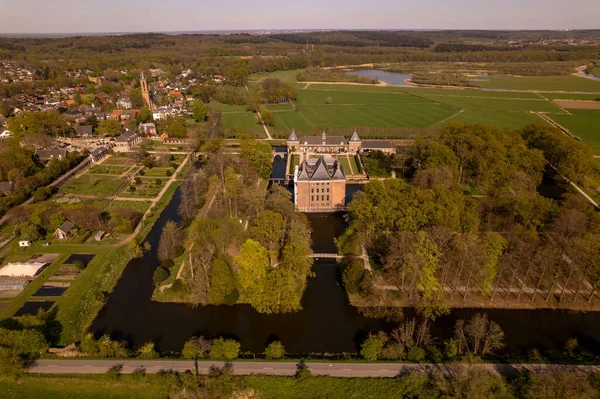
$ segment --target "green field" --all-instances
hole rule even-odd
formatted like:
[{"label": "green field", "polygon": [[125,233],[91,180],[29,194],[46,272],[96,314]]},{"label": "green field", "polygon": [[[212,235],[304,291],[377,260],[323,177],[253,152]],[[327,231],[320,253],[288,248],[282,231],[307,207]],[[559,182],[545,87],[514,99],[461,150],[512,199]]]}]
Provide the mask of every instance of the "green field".
[{"label": "green field", "polygon": [[103,165],[95,165],[89,168],[88,173],[93,174],[110,174],[119,175],[126,172],[131,168],[128,166],[121,166],[107,165],[101,164]]},{"label": "green field", "polygon": [[341,156],[337,158],[343,168],[346,175],[350,175],[354,174],[350,168],[349,161],[348,163],[348,158],[344,156]]},{"label": "green field", "polygon": [[461,109],[474,110],[506,111],[529,112],[561,113],[565,111],[546,100],[540,98],[536,99],[501,99],[491,98],[469,97],[441,96],[430,96],[426,97],[433,101],[451,105]]},{"label": "green field", "polygon": [[131,186],[135,187],[135,191],[130,190],[131,185],[126,185],[123,189],[118,195],[121,197],[134,198],[152,198],[156,197],[164,186],[167,180],[160,179],[162,184],[156,186],[156,178],[142,178],[140,184],[134,184]]},{"label": "green field", "polygon": [[281,80],[283,82],[292,83],[296,83],[296,77],[298,73],[303,71],[299,69],[297,70],[279,71],[268,73],[270,72],[265,72],[249,75],[248,80],[251,84],[252,83],[260,82],[268,78],[273,78]]},{"label": "green field", "polygon": [[558,99],[575,100],[585,100],[592,101],[600,99],[600,94],[583,94],[561,93],[540,93],[541,96],[550,100]]},{"label": "green field", "polygon": [[174,169],[170,167],[155,167],[151,168],[145,168],[143,172],[145,177],[168,177],[166,172],[171,172],[171,174],[175,172],[175,169]]},{"label": "green field", "polygon": [[600,92],[600,82],[589,79],[573,76],[561,76],[539,77],[534,76],[520,77],[496,76],[489,76],[484,81],[476,82],[484,88],[495,89],[518,90],[562,91],[579,92]]},{"label": "green field", "polygon": [[258,124],[255,115],[249,112],[237,112],[233,113],[222,113],[222,124],[226,137],[232,137],[236,135],[236,133],[241,132],[253,135],[257,137],[264,137],[264,130],[262,126]]},{"label": "green field", "polygon": [[106,210],[109,211],[114,209],[123,208],[133,209],[143,214],[147,210],[151,203],[150,201],[123,201],[115,200],[111,201]]},{"label": "green field", "polygon": [[574,109],[569,111],[573,114],[571,115],[547,115],[552,118],[552,119],[575,135],[581,138],[585,144],[589,146],[594,152],[594,154],[600,155],[600,110],[592,110]]},{"label": "green field", "polygon": [[68,194],[74,194],[89,195],[109,197],[115,194],[115,193],[124,182],[117,177],[98,177],[86,173],[76,179],[72,179],[63,187],[61,191]]},{"label": "green field", "polygon": [[520,112],[492,111],[477,110],[465,110],[465,111],[447,121],[449,123],[455,122],[460,123],[466,123],[488,125],[492,125],[499,128],[516,129],[520,128],[529,124],[544,124],[548,123],[535,114]]},{"label": "green field", "polygon": [[474,89],[456,89],[434,88],[412,87],[402,87],[394,88],[399,91],[411,95],[424,97],[433,96],[444,96],[464,97],[466,98],[473,97],[482,98],[480,97],[499,99],[541,99],[539,94],[528,92],[516,92],[498,91]]}]

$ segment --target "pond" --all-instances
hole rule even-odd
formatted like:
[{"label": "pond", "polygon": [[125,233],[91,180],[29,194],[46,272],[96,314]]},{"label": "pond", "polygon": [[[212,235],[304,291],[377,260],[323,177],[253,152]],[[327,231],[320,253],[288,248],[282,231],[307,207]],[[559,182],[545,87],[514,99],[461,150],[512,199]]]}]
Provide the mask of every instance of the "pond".
[{"label": "pond", "polygon": [[409,86],[409,84],[405,82],[411,79],[413,75],[409,74],[396,72],[392,72],[374,69],[370,69],[366,70],[357,70],[345,72],[346,74],[351,75],[367,77],[372,79],[377,78],[380,82],[384,82],[390,85]]},{"label": "pond", "polygon": [[[313,268],[316,277],[310,278],[302,302],[303,310],[292,314],[267,315],[258,313],[248,305],[191,307],[183,304],[151,302],[153,288],[152,275],[159,263],[155,251],[162,228],[168,220],[181,221],[176,211],[181,198],[178,191],[147,238],[153,249],[142,258],[133,260],[129,263],[105,307],[100,313],[90,329],[97,334],[110,333],[114,338],[125,339],[135,348],[153,340],[161,351],[179,351],[192,335],[203,335],[210,338],[225,336],[239,339],[242,351],[261,353],[267,343],[275,339],[281,340],[289,353],[358,352],[359,344],[370,331],[384,330],[391,331],[396,324],[363,317],[350,304],[341,283],[339,269],[334,262],[317,260]],[[573,312],[553,310],[509,310],[455,309],[450,315],[439,318],[432,324],[432,331],[439,341],[452,336],[454,323],[459,318],[468,318],[479,312],[485,312],[505,330],[506,352],[523,352],[533,347],[562,351],[567,338],[577,336],[583,348],[600,354],[600,312]],[[343,232],[345,224],[341,214],[309,214],[312,230],[313,248],[315,252],[335,252],[334,238]],[[407,319],[415,315],[415,309],[409,308],[403,310]]]}]

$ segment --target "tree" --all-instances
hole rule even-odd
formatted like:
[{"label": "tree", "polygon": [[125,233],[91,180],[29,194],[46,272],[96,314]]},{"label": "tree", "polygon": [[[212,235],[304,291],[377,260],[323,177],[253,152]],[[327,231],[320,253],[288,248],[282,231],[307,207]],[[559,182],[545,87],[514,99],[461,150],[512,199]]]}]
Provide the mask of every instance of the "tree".
[{"label": "tree", "polygon": [[234,340],[230,339],[219,338],[212,341],[212,346],[210,350],[210,359],[231,361],[237,358],[239,354],[240,348],[240,343]]},{"label": "tree", "polygon": [[181,138],[185,138],[187,135],[187,129],[183,123],[181,121],[177,120],[168,126],[167,131],[168,135],[171,137]]},{"label": "tree", "polygon": [[0,328],[0,371],[5,375],[18,374],[33,361],[48,350],[48,344],[45,340],[43,334],[38,331],[31,329],[13,330],[4,328]]},{"label": "tree", "polygon": [[285,222],[281,214],[269,210],[265,210],[260,212],[257,218],[253,221],[253,225],[250,229],[250,236],[264,247],[268,249],[271,265],[275,263],[279,249],[283,243],[283,241],[285,230]]},{"label": "tree", "polygon": [[23,240],[30,241],[37,241],[41,239],[42,239],[42,235],[40,226],[37,225],[32,223],[29,223],[21,229],[21,236]]},{"label": "tree", "polygon": [[240,254],[234,258],[234,264],[237,269],[238,278],[241,286],[244,290],[247,290],[258,283],[262,279],[266,278],[267,270],[270,269],[267,250],[258,242],[251,239],[248,239],[242,246],[240,250]]},{"label": "tree", "polygon": [[283,345],[280,341],[274,341],[268,345],[264,352],[265,357],[268,359],[281,359],[285,357],[285,349]]},{"label": "tree", "polygon": [[347,292],[351,294],[355,294],[359,293],[360,288],[365,272],[365,270],[363,262],[356,261],[352,262],[344,268],[342,275],[342,280]]},{"label": "tree", "polygon": [[157,254],[158,258],[162,261],[175,258],[179,256],[183,253],[183,241],[184,237],[183,230],[172,220],[166,222],[165,226],[163,228],[159,241]]},{"label": "tree", "polygon": [[202,336],[190,338],[184,345],[182,352],[182,357],[186,359],[192,359],[196,360],[209,358],[208,357],[211,352],[212,344],[211,340],[206,339]]},{"label": "tree", "polygon": [[274,126],[275,124],[275,119],[273,113],[268,109],[264,108],[260,110],[260,112],[261,118],[263,123],[268,126]]},{"label": "tree", "polygon": [[209,300],[211,304],[219,305],[224,304],[231,305],[235,304],[239,296],[239,294],[236,288],[236,279],[229,265],[225,260],[218,258],[213,263],[211,268],[210,281]]},{"label": "tree", "polygon": [[208,117],[210,109],[201,101],[195,101],[192,107],[192,111],[193,117],[196,122],[206,121]]},{"label": "tree", "polygon": [[153,359],[159,357],[159,353],[155,350],[155,346],[154,342],[148,342],[143,345],[139,348],[137,352],[139,358],[148,359]]},{"label": "tree", "polygon": [[108,119],[101,121],[98,127],[97,132],[102,135],[109,136],[116,136],[122,134],[122,127],[120,123],[116,120],[112,119]]},{"label": "tree", "polygon": [[381,356],[383,352],[384,346],[387,341],[387,338],[383,332],[377,335],[374,335],[370,333],[366,340],[362,344],[360,353],[365,359],[370,361],[374,361],[378,360]]},{"label": "tree", "polygon": [[465,325],[465,321],[461,319],[456,321],[455,328],[455,341],[458,349],[458,353],[465,353],[477,355],[485,355],[493,353],[494,351],[503,347],[504,333],[497,323],[488,321],[487,314],[475,314]]},{"label": "tree", "polygon": [[58,113],[51,111],[49,112],[24,112],[12,117],[7,120],[7,129],[17,136],[22,136],[31,133],[44,133],[53,136],[64,136],[72,133],[72,129],[67,124]]},{"label": "tree", "polygon": [[158,267],[155,271],[153,275],[153,280],[155,285],[157,285],[157,286],[163,282],[170,276],[170,272],[166,269],[162,267]]},{"label": "tree", "polygon": [[148,123],[153,121],[153,115],[152,111],[148,108],[147,107],[143,107],[136,115],[135,119],[139,125],[139,123]]}]

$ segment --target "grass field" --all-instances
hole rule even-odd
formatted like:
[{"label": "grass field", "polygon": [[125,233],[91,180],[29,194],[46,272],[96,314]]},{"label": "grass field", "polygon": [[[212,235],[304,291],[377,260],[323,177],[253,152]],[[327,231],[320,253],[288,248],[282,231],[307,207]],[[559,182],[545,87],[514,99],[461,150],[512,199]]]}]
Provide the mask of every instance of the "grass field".
[{"label": "grass field", "polygon": [[479,110],[465,110],[464,112],[448,120],[448,122],[467,123],[475,124],[492,125],[499,128],[516,129],[520,128],[529,124],[544,124],[548,123],[538,116],[534,114],[522,112],[491,111]]},{"label": "grass field", "polygon": [[252,83],[260,82],[268,78],[275,78],[280,80],[283,82],[292,83],[296,83],[296,75],[303,70],[289,70],[287,71],[265,72],[249,75],[248,80],[251,84]]},{"label": "grass field", "polygon": [[144,171],[144,176],[147,177],[168,177],[167,172],[175,173],[173,172],[176,170],[170,167],[154,167],[152,168],[145,168]]},{"label": "grass field", "polygon": [[484,88],[514,90],[530,90],[553,91],[590,92],[600,92],[600,82],[589,79],[582,78],[574,76],[564,76],[534,77],[530,76],[524,77],[492,76],[488,76],[485,81],[476,82]]},{"label": "grass field", "polygon": [[352,173],[354,172],[351,170],[349,162],[347,157],[343,156],[341,156],[337,158],[344,170],[344,173],[347,175],[355,174],[356,172]]},{"label": "grass field", "polygon": [[584,143],[590,147],[596,155],[600,155],[600,110],[592,110],[574,109],[569,111],[573,114],[571,115],[547,115],[550,117],[556,122],[570,131],[574,134],[582,139]]},{"label": "grass field", "polygon": [[70,180],[61,190],[63,192],[69,194],[94,195],[95,196],[106,196],[106,197],[114,195],[115,193],[123,183],[123,181],[116,177],[96,177],[86,173],[79,177],[80,178]]},{"label": "grass field", "polygon": [[257,123],[257,119],[253,113],[243,111],[245,112],[225,113],[222,114],[222,124],[226,137],[233,137],[237,133],[241,131],[248,134],[258,137],[262,137],[265,135],[263,127]]},{"label": "grass field", "polygon": [[147,179],[141,179],[141,184],[134,184],[133,187],[135,187],[135,191],[130,191],[130,185],[126,185],[123,189],[118,195],[121,197],[136,198],[152,198],[156,197],[164,186],[166,180],[161,180],[161,184],[156,186],[156,178],[149,178]]},{"label": "grass field", "polygon": [[106,210],[109,211],[114,209],[123,208],[133,209],[143,214],[147,210],[150,205],[151,201],[123,201],[115,200],[111,201]]},{"label": "grass field", "polygon": [[93,174],[110,174],[119,175],[126,172],[131,168],[128,166],[123,166],[105,165],[95,165],[89,168],[88,173]]}]

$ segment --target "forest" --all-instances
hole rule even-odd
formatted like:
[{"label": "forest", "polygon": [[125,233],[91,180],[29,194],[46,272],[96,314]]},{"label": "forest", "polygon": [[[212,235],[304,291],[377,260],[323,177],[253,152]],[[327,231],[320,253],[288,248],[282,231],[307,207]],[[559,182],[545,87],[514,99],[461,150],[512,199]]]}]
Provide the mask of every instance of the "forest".
[{"label": "forest", "polygon": [[[394,162],[401,179],[369,182],[349,205],[349,227],[337,241],[340,252],[358,254],[363,245],[369,253],[374,271],[372,275],[354,263],[347,265],[343,272],[344,281],[353,303],[366,313],[392,318],[399,310],[392,306],[418,306],[425,316],[432,317],[445,313],[452,307],[464,307],[482,303],[489,307],[584,307],[597,302],[598,268],[597,255],[600,250],[600,215],[580,194],[570,191],[563,179],[577,182],[597,172],[590,152],[585,146],[546,126],[529,126],[518,132],[513,132],[475,125],[450,125],[441,129],[439,136],[422,140],[401,159]],[[545,186],[561,188],[558,193],[545,193]]]},{"label": "forest", "polygon": [[[195,305],[248,303],[261,313],[283,313],[301,310],[301,300],[312,267],[310,231],[308,221],[304,215],[296,213],[288,191],[277,185],[268,190],[265,179],[271,175],[271,146],[249,137],[240,139],[240,157],[227,153],[219,140],[209,140],[202,148],[211,153],[201,168],[191,171],[182,187],[182,203],[180,211],[186,219],[187,229],[167,224],[161,236],[158,251],[163,266],[156,271],[155,278],[159,293],[155,297],[191,303]],[[178,257],[183,258],[181,273],[185,278],[175,280],[170,287],[160,289],[160,284],[166,280]]]}]

